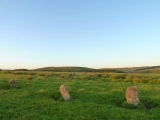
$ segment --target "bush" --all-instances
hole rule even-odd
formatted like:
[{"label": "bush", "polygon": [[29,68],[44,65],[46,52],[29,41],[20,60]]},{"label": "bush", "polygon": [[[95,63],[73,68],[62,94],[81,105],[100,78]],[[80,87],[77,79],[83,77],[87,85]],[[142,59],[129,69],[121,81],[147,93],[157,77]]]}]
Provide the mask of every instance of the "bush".
[{"label": "bush", "polygon": [[102,74],[102,76],[100,77],[105,78],[109,78],[109,74]]},{"label": "bush", "polygon": [[125,79],[125,76],[127,75],[123,74],[114,74],[110,75],[110,78],[113,79]]},{"label": "bush", "polygon": [[133,77],[133,82],[136,83],[142,83],[141,79],[137,77],[135,77],[134,79]]},{"label": "bush", "polygon": [[38,76],[47,76],[47,74],[43,73],[39,73]]},{"label": "bush", "polygon": [[36,75],[36,73],[32,72],[27,74],[31,75]]},{"label": "bush", "polygon": [[26,80],[30,80],[34,79],[30,76],[26,77]]},{"label": "bush", "polygon": [[101,76],[102,78],[102,74],[97,74],[96,76],[100,78]]},{"label": "bush", "polygon": [[86,75],[91,78],[93,78],[97,77],[97,74],[93,73]]},{"label": "bush", "polygon": [[133,76],[129,75],[126,76],[124,81],[129,82],[131,82],[133,80]]},{"label": "bush", "polygon": [[13,74],[18,75],[23,75],[23,72],[16,72]]},{"label": "bush", "polygon": [[68,78],[72,76],[72,74],[63,73],[59,75],[61,76],[59,77],[64,78]]},{"label": "bush", "polygon": [[48,72],[47,77],[52,77],[56,75],[53,73],[49,73]]}]

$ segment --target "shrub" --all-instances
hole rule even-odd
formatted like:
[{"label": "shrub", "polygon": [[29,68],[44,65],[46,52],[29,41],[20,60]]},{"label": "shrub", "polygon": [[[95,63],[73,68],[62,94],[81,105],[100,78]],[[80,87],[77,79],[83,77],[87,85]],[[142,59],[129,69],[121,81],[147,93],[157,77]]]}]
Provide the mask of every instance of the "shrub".
[{"label": "shrub", "polygon": [[136,77],[134,79],[133,77],[133,82],[136,83],[141,83],[142,82],[140,78]]},{"label": "shrub", "polygon": [[86,75],[91,78],[93,78],[97,77],[97,74],[94,73],[93,75],[93,73],[91,74]]},{"label": "shrub", "polygon": [[102,74],[97,74],[96,76],[100,78],[101,76],[102,78]]},{"label": "shrub", "polygon": [[30,76],[26,77],[26,80],[30,80],[34,79]]},{"label": "shrub", "polygon": [[39,73],[38,76],[47,76],[47,74],[43,73]]},{"label": "shrub", "polygon": [[109,74],[102,74],[102,76],[100,77],[105,78],[109,78]]},{"label": "shrub", "polygon": [[36,73],[32,72],[27,74],[31,75],[36,75]]},{"label": "shrub", "polygon": [[23,72],[16,72],[13,74],[18,75],[23,75]]},{"label": "shrub", "polygon": [[59,75],[61,76],[59,77],[64,78],[68,78],[72,76],[72,74],[63,73]]},{"label": "shrub", "polygon": [[126,83],[127,82],[131,82],[133,80],[133,76],[127,75],[125,78]]},{"label": "shrub", "polygon": [[49,73],[48,72],[47,77],[52,77],[56,74],[52,73]]},{"label": "shrub", "polygon": [[125,76],[127,75],[123,74],[114,74],[110,75],[110,78],[117,79],[125,79]]}]

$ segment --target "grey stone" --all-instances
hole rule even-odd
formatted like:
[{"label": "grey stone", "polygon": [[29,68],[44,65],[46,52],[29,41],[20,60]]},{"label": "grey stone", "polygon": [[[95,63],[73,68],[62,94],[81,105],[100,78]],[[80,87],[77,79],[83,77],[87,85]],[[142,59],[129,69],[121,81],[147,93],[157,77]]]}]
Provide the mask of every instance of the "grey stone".
[{"label": "grey stone", "polygon": [[16,80],[10,80],[9,82],[12,87],[17,88],[18,88],[18,86],[16,82],[14,81]]}]

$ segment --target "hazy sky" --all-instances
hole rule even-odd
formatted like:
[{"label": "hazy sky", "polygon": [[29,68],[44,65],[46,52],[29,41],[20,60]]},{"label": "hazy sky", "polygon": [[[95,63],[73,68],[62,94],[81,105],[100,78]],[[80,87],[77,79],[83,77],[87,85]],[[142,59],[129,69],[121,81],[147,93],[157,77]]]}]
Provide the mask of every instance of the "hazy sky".
[{"label": "hazy sky", "polygon": [[28,68],[28,69],[51,66],[81,66],[95,68],[125,67],[160,65],[160,0],[0,0],[0,68],[5,69]]}]

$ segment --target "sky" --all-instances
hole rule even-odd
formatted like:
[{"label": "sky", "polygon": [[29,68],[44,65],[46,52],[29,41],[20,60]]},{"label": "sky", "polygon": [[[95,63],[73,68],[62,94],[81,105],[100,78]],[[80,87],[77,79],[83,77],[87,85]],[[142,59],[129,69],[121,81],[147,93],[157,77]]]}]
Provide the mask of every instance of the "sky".
[{"label": "sky", "polygon": [[160,0],[0,0],[0,69],[32,69],[44,67],[61,66],[77,66],[93,68],[113,68],[126,67],[151,66],[160,65]]}]

